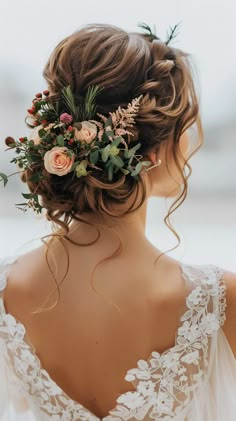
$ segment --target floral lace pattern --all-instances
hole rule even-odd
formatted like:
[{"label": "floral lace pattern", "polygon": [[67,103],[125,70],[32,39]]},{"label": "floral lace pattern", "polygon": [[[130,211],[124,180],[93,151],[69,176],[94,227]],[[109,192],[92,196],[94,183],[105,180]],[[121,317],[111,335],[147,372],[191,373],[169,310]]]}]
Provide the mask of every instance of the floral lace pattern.
[{"label": "floral lace pattern", "polygon": [[[193,266],[181,264],[182,275],[190,291],[186,299],[186,310],[180,319],[181,323],[176,334],[175,346],[161,353],[154,351],[147,360],[139,360],[136,368],[129,369],[124,380],[134,383],[137,390],[121,394],[117,400],[117,406],[102,420],[107,421],[150,420],[170,420],[175,419],[187,409],[194,393],[204,379],[208,368],[208,357],[211,344],[209,339],[224,324],[226,303],[225,292],[226,288],[223,278],[223,271],[219,268],[212,265],[197,265]],[[39,420],[64,420],[99,421],[99,418],[77,402],[70,399],[50,377],[48,373],[42,368],[39,360],[26,339],[25,327],[11,315],[5,312],[3,300],[0,298],[0,344],[3,340],[7,347],[9,361],[28,396],[33,409]],[[6,286],[7,266],[13,261],[10,257],[6,264],[0,265],[0,291]]]},{"label": "floral lace pattern", "polygon": [[[199,384],[203,379],[208,366],[209,339],[219,328],[224,323],[226,302],[225,295],[225,285],[223,281],[223,270],[213,266],[194,266],[182,265],[183,278],[197,285],[186,298],[187,310],[180,319],[183,323],[178,329],[175,346],[161,354],[154,351],[148,361],[140,360],[136,368],[129,370],[125,378],[128,381],[137,381],[137,392],[128,392],[117,399],[118,406],[110,414],[117,416],[119,420],[144,419],[148,414],[150,420],[171,420],[183,411],[190,401],[193,392],[199,388]],[[113,421],[112,416],[106,421]]]}]

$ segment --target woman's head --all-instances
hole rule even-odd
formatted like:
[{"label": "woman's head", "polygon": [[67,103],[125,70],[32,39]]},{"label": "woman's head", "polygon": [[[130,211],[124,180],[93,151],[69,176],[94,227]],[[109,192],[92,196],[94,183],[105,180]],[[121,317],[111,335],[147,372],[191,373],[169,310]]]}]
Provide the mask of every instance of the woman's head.
[{"label": "woman's head", "polygon": [[[91,175],[74,180],[69,176],[52,178],[48,181],[41,181],[37,191],[48,213],[48,218],[55,221],[64,216],[66,222],[71,217],[90,211],[109,214],[109,206],[127,202],[127,198],[142,196],[142,203],[147,196],[146,181],[147,177],[153,187],[151,194],[168,197],[177,195],[182,184],[187,185],[183,171],[185,160],[181,155],[181,139],[186,139],[186,129],[196,122],[201,138],[201,126],[198,103],[195,91],[191,66],[188,54],[146,34],[127,32],[114,26],[103,24],[90,24],[62,40],[56,47],[49,58],[43,73],[48,85],[51,98],[60,98],[61,89],[69,84],[78,102],[83,98],[89,86],[98,84],[103,88],[97,99],[97,112],[107,115],[119,107],[125,107],[134,98],[142,94],[142,98],[132,131],[133,135],[131,140],[134,144],[141,142],[140,154],[154,162],[154,155],[162,160],[162,164],[142,176],[140,183],[129,176],[123,176],[114,183],[109,183],[100,172],[95,171]],[[28,182],[30,188],[33,192],[35,186],[24,173],[23,180]],[[136,202],[129,211],[135,210]]]},{"label": "woman's head", "polygon": [[[70,173],[62,177],[54,176],[36,183],[28,179],[32,177],[32,171],[26,170],[21,179],[27,183],[33,193],[36,187],[42,203],[47,212],[47,218],[63,228],[53,235],[68,239],[69,225],[72,219],[87,222],[82,218],[84,214],[95,214],[106,218],[127,215],[139,209],[149,196],[177,197],[164,221],[177,236],[169,221],[169,216],[185,199],[187,192],[187,179],[191,172],[187,159],[193,152],[189,154],[191,145],[187,129],[196,123],[198,131],[198,144],[202,143],[202,128],[199,113],[199,107],[194,85],[192,67],[187,53],[147,34],[128,32],[114,26],[103,24],[90,24],[67,37],[58,44],[46,63],[43,74],[47,82],[51,100],[60,100],[61,89],[69,84],[78,104],[83,100],[87,90],[92,85],[98,85],[103,88],[96,101],[98,113],[108,116],[120,106],[125,108],[133,99],[142,95],[138,112],[135,117],[135,125],[130,128],[132,132],[131,142],[135,145],[140,142],[141,146],[138,151],[144,160],[148,159],[154,164],[161,159],[161,164],[146,172],[141,172],[139,181],[128,175],[123,174],[112,182],[108,181],[105,175],[95,169],[85,177],[77,179],[72,178]],[[186,176],[186,166],[189,172]]]}]

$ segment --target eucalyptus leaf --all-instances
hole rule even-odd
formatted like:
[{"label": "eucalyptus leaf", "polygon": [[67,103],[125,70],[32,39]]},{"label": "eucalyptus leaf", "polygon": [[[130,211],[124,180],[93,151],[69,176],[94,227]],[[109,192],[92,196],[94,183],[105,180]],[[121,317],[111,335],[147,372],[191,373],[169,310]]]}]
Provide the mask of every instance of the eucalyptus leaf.
[{"label": "eucalyptus leaf", "polygon": [[111,182],[113,178],[114,165],[110,165],[108,169],[108,178]]},{"label": "eucalyptus leaf", "polygon": [[109,117],[108,118],[105,124],[105,128],[109,126],[113,127],[111,126],[113,126],[112,117],[111,116]]},{"label": "eucalyptus leaf", "polygon": [[58,137],[57,135],[56,141],[57,139],[57,144],[62,147],[64,146],[64,136],[63,135],[59,135]]},{"label": "eucalyptus leaf", "polygon": [[139,143],[130,149],[129,150],[129,156],[131,156],[131,154],[135,154],[136,151],[141,147],[141,143]]},{"label": "eucalyptus leaf", "polygon": [[27,202],[23,203],[18,203],[14,205],[16,206],[26,206],[27,204]]},{"label": "eucalyptus leaf", "polygon": [[8,178],[6,174],[2,173],[0,173],[0,178],[1,176],[0,181],[3,181],[4,187],[5,187],[8,182]]},{"label": "eucalyptus leaf", "polygon": [[110,142],[110,140],[106,132],[104,132],[102,136],[102,141],[106,143]]},{"label": "eucalyptus leaf", "polygon": [[136,165],[135,169],[131,174],[131,176],[135,176],[136,175],[141,171],[142,167],[142,162],[140,162]]},{"label": "eucalyptus leaf", "polygon": [[134,155],[131,155],[130,160],[129,158],[128,165],[130,165],[131,164],[134,158]]},{"label": "eucalyptus leaf", "polygon": [[90,153],[90,159],[91,163],[96,164],[99,158],[99,150],[98,149],[94,150],[94,151]]},{"label": "eucalyptus leaf", "polygon": [[107,136],[115,137],[114,136],[114,132],[111,130],[107,130],[106,132]]},{"label": "eucalyptus leaf", "polygon": [[129,170],[122,168],[119,169],[126,175],[129,174]]},{"label": "eucalyptus leaf", "polygon": [[22,193],[22,196],[27,199],[29,199],[33,198],[34,195],[31,193]]},{"label": "eucalyptus leaf", "polygon": [[123,137],[119,136],[115,138],[111,144],[111,148],[113,146],[118,146],[120,143],[122,139],[122,138]]},{"label": "eucalyptus leaf", "polygon": [[125,148],[124,154],[124,158],[128,159],[130,156],[129,155],[129,151],[126,149]]},{"label": "eucalyptus leaf", "polygon": [[118,156],[112,156],[111,154],[110,158],[113,163],[118,167],[120,168],[124,166],[124,163],[122,159]]},{"label": "eucalyptus leaf", "polygon": [[101,155],[103,162],[106,162],[108,158],[109,155],[110,145],[107,145],[102,151],[102,155]]}]

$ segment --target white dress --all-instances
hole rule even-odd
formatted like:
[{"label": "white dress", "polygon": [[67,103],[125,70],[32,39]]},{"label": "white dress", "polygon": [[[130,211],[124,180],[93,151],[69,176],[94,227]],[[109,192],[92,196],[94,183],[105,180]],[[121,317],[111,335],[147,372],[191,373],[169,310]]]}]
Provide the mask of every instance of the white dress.
[{"label": "white dress", "polygon": [[[224,323],[226,302],[225,295],[226,286],[222,277],[223,271],[214,265],[196,265],[192,266],[180,263],[186,287],[186,301],[176,334],[175,345],[160,354],[154,350],[147,360],[139,359],[136,367],[128,370],[125,379],[135,386],[135,391],[120,394],[117,398],[117,406],[101,419],[107,421],[159,420],[190,421],[236,421],[236,362],[228,342],[221,327]],[[75,421],[102,421],[79,402],[74,401],[57,385],[43,368],[28,339],[23,324],[6,312],[0,292],[0,420]],[[11,257],[0,260],[0,291],[6,287],[8,269],[18,256]]]}]

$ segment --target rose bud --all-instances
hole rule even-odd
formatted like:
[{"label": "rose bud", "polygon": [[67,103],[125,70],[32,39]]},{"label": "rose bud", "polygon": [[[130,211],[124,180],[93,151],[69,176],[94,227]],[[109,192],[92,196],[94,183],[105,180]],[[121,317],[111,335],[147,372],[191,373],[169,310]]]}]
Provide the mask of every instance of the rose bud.
[{"label": "rose bud", "polygon": [[37,98],[41,98],[42,97],[42,93],[38,93],[34,96]]},{"label": "rose bud", "polygon": [[49,96],[50,93],[49,90],[44,90],[43,93],[44,94],[42,95]]},{"label": "rose bud", "polygon": [[74,139],[70,139],[68,142],[68,144],[73,145],[71,144],[75,143]]},{"label": "rose bud", "polygon": [[29,114],[33,114],[35,110],[34,111],[31,107],[30,109],[27,109],[27,111]]},{"label": "rose bud", "polygon": [[15,140],[10,136],[8,136],[5,140],[5,144],[10,147],[11,147],[11,145],[15,144]]},{"label": "rose bud", "polygon": [[46,119],[45,119],[40,122],[43,124],[47,124],[48,123]]},{"label": "rose bud", "polygon": [[72,131],[74,130],[72,126],[68,126],[67,131],[71,132]]},{"label": "rose bud", "polygon": [[19,140],[21,143],[25,143],[23,142],[27,141],[27,137],[22,137],[20,138],[19,139]]},{"label": "rose bud", "polygon": [[39,125],[38,121],[34,121],[33,124],[33,126],[38,126]]}]

